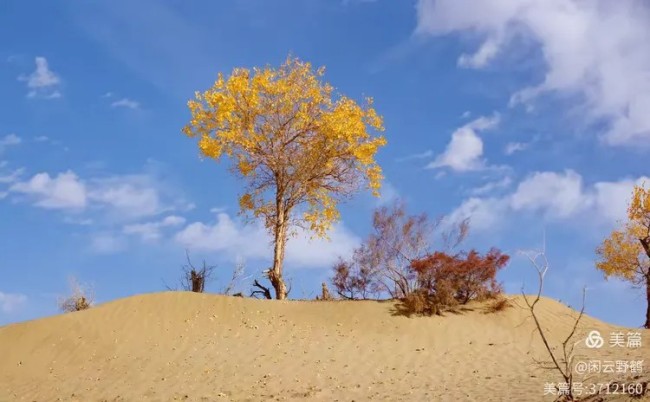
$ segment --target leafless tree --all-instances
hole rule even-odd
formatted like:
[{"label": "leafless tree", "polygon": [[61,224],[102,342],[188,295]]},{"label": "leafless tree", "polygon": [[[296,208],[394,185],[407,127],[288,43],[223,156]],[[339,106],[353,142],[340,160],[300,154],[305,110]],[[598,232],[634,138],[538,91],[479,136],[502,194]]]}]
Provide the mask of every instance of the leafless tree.
[{"label": "leafless tree", "polygon": [[[208,266],[204,260],[201,268],[197,268],[192,264],[189,252],[189,250],[186,250],[186,254],[187,264],[182,266],[182,275],[180,279],[180,289],[184,291],[190,291],[198,293],[203,293],[205,290],[205,285],[212,277],[213,272],[216,268],[216,266]],[[173,288],[167,285],[165,285],[168,290],[178,290],[178,288]]]},{"label": "leafless tree", "polygon": [[[538,290],[535,298],[531,300],[524,292],[522,286],[522,294],[526,304],[535,323],[536,331],[540,336],[546,351],[551,360],[550,362],[543,362],[535,361],[542,367],[556,371],[561,375],[568,388],[564,390],[564,395],[560,395],[558,400],[569,401],[576,401],[575,396],[573,394],[573,387],[574,379],[573,375],[574,349],[578,342],[574,342],[573,339],[584,313],[586,296],[586,288],[583,288],[582,301],[582,306],[577,317],[574,321],[570,332],[561,344],[561,351],[556,353],[551,346],[547,334],[544,330],[537,314],[536,307],[541,298],[545,276],[548,270],[549,264],[544,250],[540,252],[530,253],[532,252],[524,253],[529,259],[536,270],[538,275]],[[538,262],[541,258],[542,262]]]},{"label": "leafless tree", "polygon": [[[345,298],[366,298],[368,294],[387,295],[393,299],[406,297],[417,288],[417,278],[410,266],[412,262],[431,254],[434,235],[441,225],[442,218],[431,220],[426,214],[408,215],[404,201],[398,200],[391,205],[378,208],[373,213],[373,231],[362,245],[355,250],[350,261],[343,260],[333,267],[335,275],[332,282],[339,295]],[[466,238],[469,230],[469,220],[464,220],[442,233],[443,246],[448,250],[455,248]]]}]

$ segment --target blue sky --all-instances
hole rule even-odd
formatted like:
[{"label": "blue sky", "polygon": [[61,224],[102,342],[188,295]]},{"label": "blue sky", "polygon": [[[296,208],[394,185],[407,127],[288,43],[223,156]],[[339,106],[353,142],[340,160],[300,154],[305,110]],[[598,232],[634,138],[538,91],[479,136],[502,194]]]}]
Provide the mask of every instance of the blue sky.
[{"label": "blue sky", "polygon": [[237,215],[237,197],[242,187],[226,172],[226,164],[200,160],[195,142],[179,132],[190,116],[185,104],[195,91],[207,89],[218,74],[240,66],[278,65],[290,54],[327,68],[325,78],[342,93],[357,99],[371,95],[385,120],[387,145],[377,156],[386,176],[383,197],[378,200],[364,192],[342,207],[342,219],[333,230],[330,242],[310,243],[304,235],[289,241],[286,276],[292,280],[292,297],[314,297],[338,255],[347,255],[369,232],[371,212],[376,206],[398,197],[405,199],[411,212],[458,219],[472,217],[472,233],[465,247],[499,247],[515,257],[500,277],[510,293],[535,284],[534,270],[516,250],[541,247],[544,231],[550,265],[545,293],[575,306],[580,300],[582,286],[588,286],[587,313],[608,321],[633,326],[642,324],[645,301],[642,294],[615,280],[606,281],[594,267],[594,249],[624,215],[632,186],[650,175],[647,156],[650,137],[650,69],[648,7],[639,1],[515,0],[428,0],[412,1],[326,0],[292,1],[240,0],[225,2],[168,0],[28,1],[11,0],[0,3],[0,294],[0,325],[56,313],[56,298],[66,293],[69,275],[92,284],[99,302],[139,293],[164,290],[164,282],[175,284],[188,247],[196,263],[204,259],[219,266],[210,290],[219,291],[237,261],[245,261],[247,275],[257,275],[269,265],[268,238],[257,224],[245,225]]}]

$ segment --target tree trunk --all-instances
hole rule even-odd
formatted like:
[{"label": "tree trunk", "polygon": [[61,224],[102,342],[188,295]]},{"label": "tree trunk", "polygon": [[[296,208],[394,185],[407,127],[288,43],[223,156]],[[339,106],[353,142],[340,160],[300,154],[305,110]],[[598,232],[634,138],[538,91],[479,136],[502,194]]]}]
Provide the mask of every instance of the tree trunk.
[{"label": "tree trunk", "polygon": [[278,204],[278,213],[274,231],[274,255],[273,266],[269,274],[269,279],[276,293],[276,299],[281,300],[285,299],[287,295],[287,289],[282,276],[282,272],[285,249],[286,241],[287,224],[283,206]]},{"label": "tree trunk", "polygon": [[649,258],[650,258],[650,236],[648,236],[644,238],[640,238],[639,240],[642,245],[643,248]]},{"label": "tree trunk", "polygon": [[[647,306],[646,311],[646,320],[644,326],[645,328],[650,329],[650,266],[645,273],[646,295]],[[644,250],[648,257],[650,257],[650,236],[646,236],[645,238],[638,238]]]},{"label": "tree trunk", "polygon": [[646,286],[646,293],[647,291],[646,298],[647,303],[646,314],[646,321],[644,326],[646,329],[650,329],[650,268],[649,268],[645,278]]}]

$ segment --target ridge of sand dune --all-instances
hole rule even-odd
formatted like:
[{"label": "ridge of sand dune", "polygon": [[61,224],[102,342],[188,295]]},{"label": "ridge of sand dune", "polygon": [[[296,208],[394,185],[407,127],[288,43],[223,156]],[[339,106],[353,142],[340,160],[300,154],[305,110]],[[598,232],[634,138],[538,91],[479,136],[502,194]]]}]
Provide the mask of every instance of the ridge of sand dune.
[{"label": "ridge of sand dune", "polygon": [[[455,401],[552,400],[549,396],[544,397],[544,383],[561,381],[555,373],[538,367],[533,360],[545,358],[542,344],[520,296],[511,297],[515,306],[502,312],[485,314],[485,306],[474,302],[467,310],[441,317],[407,317],[395,315],[395,302],[359,301],[355,302],[271,301],[184,292],[167,292],[135,296],[107,303],[85,311],[0,327],[0,401],[99,401],[194,400],[198,401],[317,400]],[[567,335],[576,312],[554,300],[542,299],[538,313],[552,342],[557,343]],[[580,341],[575,349],[590,359],[637,360],[650,355],[650,333],[646,329],[642,331],[644,344],[641,349],[588,349]],[[576,339],[581,340],[590,330],[598,330],[605,335],[613,331],[631,331],[585,316]]]}]

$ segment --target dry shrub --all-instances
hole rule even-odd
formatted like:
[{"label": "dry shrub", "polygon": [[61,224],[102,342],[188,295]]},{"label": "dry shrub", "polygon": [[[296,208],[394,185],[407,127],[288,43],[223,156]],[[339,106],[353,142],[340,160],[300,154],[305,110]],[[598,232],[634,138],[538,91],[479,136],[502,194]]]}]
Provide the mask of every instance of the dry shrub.
[{"label": "dry shrub", "polygon": [[58,303],[59,309],[63,312],[72,312],[85,310],[93,306],[94,300],[94,295],[89,285],[81,284],[73,277],[69,277],[69,285],[71,294],[68,296],[59,298]]},{"label": "dry shrub", "polygon": [[426,294],[421,291],[416,291],[411,293],[403,298],[402,303],[404,309],[407,315],[415,314],[418,315],[430,315],[430,310],[429,301]]},{"label": "dry shrub", "polygon": [[492,249],[484,256],[473,250],[469,252],[452,255],[442,252],[436,252],[426,257],[412,262],[409,268],[415,273],[417,280],[417,288],[412,297],[408,295],[402,299],[405,311],[417,314],[441,314],[460,304],[465,304],[472,300],[483,300],[497,297],[501,292],[501,287],[496,280],[497,271],[505,266],[509,259],[507,255],[502,254],[498,249]]},{"label": "dry shrub", "polygon": [[441,315],[446,312],[451,310],[459,304],[454,296],[454,290],[448,281],[440,281],[435,287],[435,292],[429,293],[425,288],[417,289],[401,299],[403,311],[408,315]]},{"label": "dry shrub", "polygon": [[512,302],[508,299],[504,297],[500,296],[495,299],[488,305],[487,310],[488,313],[495,313],[503,311],[511,307],[512,307]]}]

